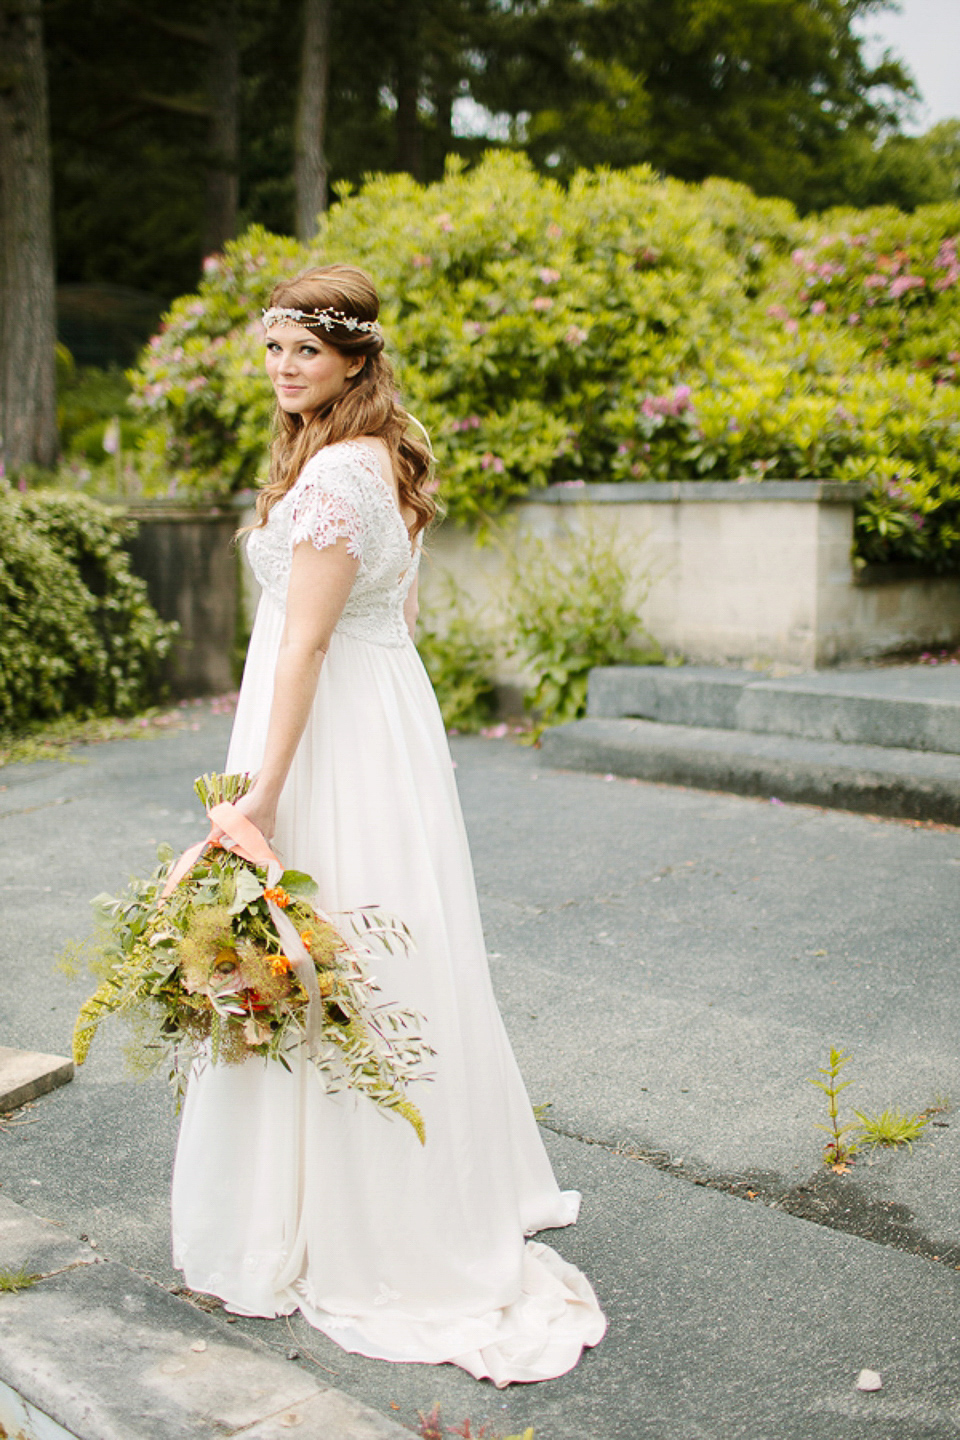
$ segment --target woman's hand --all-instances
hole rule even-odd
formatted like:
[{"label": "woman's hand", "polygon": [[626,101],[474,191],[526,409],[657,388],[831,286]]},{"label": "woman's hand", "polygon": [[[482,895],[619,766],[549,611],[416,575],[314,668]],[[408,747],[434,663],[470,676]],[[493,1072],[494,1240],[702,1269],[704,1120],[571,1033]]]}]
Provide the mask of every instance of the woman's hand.
[{"label": "woman's hand", "polygon": [[254,781],[250,789],[234,803],[235,808],[254,824],[268,842],[272,839],[276,828],[277,795],[271,795],[259,779]]}]

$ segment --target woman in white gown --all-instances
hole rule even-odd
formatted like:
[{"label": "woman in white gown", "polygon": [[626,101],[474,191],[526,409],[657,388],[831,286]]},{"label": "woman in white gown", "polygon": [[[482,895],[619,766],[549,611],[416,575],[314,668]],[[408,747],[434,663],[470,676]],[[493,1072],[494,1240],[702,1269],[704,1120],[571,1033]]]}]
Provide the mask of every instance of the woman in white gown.
[{"label": "woman in white gown", "polygon": [[314,875],[327,913],[373,903],[403,918],[414,936],[415,952],[377,959],[376,976],[386,996],[422,1012],[436,1056],[433,1080],[415,1085],[428,1137],[422,1149],[409,1125],[388,1118],[362,1096],[324,1093],[305,1056],[286,1069],[257,1059],[238,1066],[207,1065],[192,1077],[183,1116],[173,1183],[173,1256],[191,1288],[218,1295],[235,1312],[270,1317],[296,1310],[349,1351],[397,1362],[452,1362],[498,1385],[562,1375],[604,1334],[604,1319],[588,1281],[550,1249],[523,1236],[576,1221],[580,1196],[557,1188],[490,985],[471,864],[442,719],[411,637],[421,530],[431,514],[428,447],[407,435],[408,417],[398,405],[377,319],[378,299],[367,276],[350,266],[328,266],[277,287],[266,315],[266,366],[278,398],[277,439],[248,552],[262,589],[226,767],[258,775],[240,806],[269,838],[286,863]]}]

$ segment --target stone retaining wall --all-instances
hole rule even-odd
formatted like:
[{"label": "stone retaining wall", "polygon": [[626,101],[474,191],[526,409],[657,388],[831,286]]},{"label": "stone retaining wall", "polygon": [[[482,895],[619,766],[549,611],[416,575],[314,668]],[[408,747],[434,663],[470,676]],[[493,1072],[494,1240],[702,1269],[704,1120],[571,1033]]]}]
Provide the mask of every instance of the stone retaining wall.
[{"label": "stone retaining wall", "polygon": [[507,553],[520,535],[533,534],[546,539],[593,530],[618,537],[633,557],[637,574],[649,578],[649,590],[639,614],[663,648],[704,663],[777,664],[805,669],[896,653],[913,648],[960,644],[960,578],[921,576],[892,567],[870,567],[858,573],[852,561],[854,507],[863,487],[824,481],[747,483],[695,482],[555,486],[514,507],[496,529],[494,543],[478,546],[472,533],[445,523],[429,538],[421,588],[426,604],[443,608],[442,575],[451,574],[493,624],[502,612]]},{"label": "stone retaining wall", "polygon": [[164,620],[177,620],[181,630],[166,666],[166,679],[174,698],[222,693],[235,689],[235,666],[239,615],[239,566],[232,540],[239,523],[238,513],[231,506],[196,508],[162,502],[128,505],[128,514],[138,522],[138,533],[129,544],[133,571],[146,581],[151,603]]}]

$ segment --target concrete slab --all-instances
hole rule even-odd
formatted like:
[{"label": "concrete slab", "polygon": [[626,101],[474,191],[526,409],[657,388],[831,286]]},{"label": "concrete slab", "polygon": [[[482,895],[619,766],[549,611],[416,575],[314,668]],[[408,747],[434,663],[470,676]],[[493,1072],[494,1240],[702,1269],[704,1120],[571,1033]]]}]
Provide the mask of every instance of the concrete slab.
[{"label": "concrete slab", "polygon": [[74,1072],[73,1061],[65,1057],[0,1046],[0,1113],[9,1112],[72,1080]]},{"label": "concrete slab", "polygon": [[960,666],[877,667],[858,671],[833,670],[774,678],[752,671],[693,666],[681,667],[617,666],[591,671],[588,710],[589,718],[644,718],[664,723],[785,735],[814,740],[960,754]]},{"label": "concrete slab", "polygon": [[[297,1316],[292,1323],[296,1338],[338,1371],[337,1385],[387,1412],[392,1402],[406,1418],[438,1401],[448,1427],[470,1417],[474,1434],[485,1421],[497,1435],[515,1435],[532,1425],[536,1440],[954,1440],[960,1424],[960,1278],[955,1271],[664,1175],[606,1148],[548,1135],[549,1152],[558,1174],[584,1194],[581,1218],[575,1229],[545,1233],[543,1239],[589,1273],[611,1322],[607,1338],[568,1375],[546,1385],[516,1386],[498,1395],[452,1367],[430,1368],[373,1363],[317,1344],[316,1334]],[[854,1384],[862,1368],[876,1369],[885,1383],[879,1395],[859,1395]],[[240,1321],[252,1334],[269,1335],[269,1322]]]},{"label": "concrete slab", "polygon": [[0,1383],[20,1399],[35,1429],[39,1429],[38,1415],[79,1440],[200,1440],[227,1435],[253,1440],[270,1440],[293,1429],[306,1440],[392,1440],[408,1433],[359,1402],[331,1391],[299,1367],[123,1266],[107,1261],[63,1270],[18,1293],[5,1295],[0,1306]]},{"label": "concrete slab", "polygon": [[667,724],[643,720],[586,718],[547,730],[540,740],[546,762],[559,768],[591,771],[751,796],[760,796],[902,818],[960,825],[960,756],[801,739],[797,737]]},{"label": "concrete slab", "polygon": [[77,1265],[96,1263],[96,1252],[53,1222],[42,1219],[0,1194],[0,1272],[24,1272],[45,1275]]},{"label": "concrete slab", "polygon": [[[808,1082],[832,1042],[853,1052],[851,1104],[921,1109],[939,1094],[960,1098],[955,910],[959,832],[593,774],[552,771],[539,751],[465,736],[453,743],[498,997],[533,1102],[549,1102],[547,1143],[560,1180],[585,1195],[579,1226],[544,1237],[593,1278],[612,1322],[609,1337],[566,1378],[501,1394],[449,1367],[396,1366],[348,1355],[294,1317],[297,1349],[329,1368],[308,1373],[409,1426],[437,1399],[447,1425],[484,1422],[507,1436],[532,1425],[541,1440],[952,1440],[958,1429],[956,1280],[944,1257],[959,1241],[960,1126],[952,1109],[921,1146],[863,1161],[838,1181],[831,1220],[872,1227],[873,1241],[784,1214],[765,1193],[709,1188],[763,1178],[794,1191],[820,1175],[819,1098]],[[152,862],[155,841],[194,838],[199,813],[187,796],[194,775],[221,763],[228,722],[202,723],[199,732],[98,748],[85,766],[38,765],[0,773],[0,804],[10,858],[0,903],[0,1041],[61,1049],[89,985],[41,964],[87,927],[88,897]],[[2,1193],[98,1242],[98,1251],[164,1282],[175,1279],[169,1263],[169,1175],[176,1123],[163,1079],[133,1084],[124,1066],[120,1028],[106,1026],[74,1084],[41,1099],[25,1118],[0,1124]],[[284,1323],[242,1320],[228,1327],[211,1317],[226,1336],[238,1330],[285,1354],[291,1339]],[[884,1375],[880,1394],[858,1395],[853,1385],[863,1367]],[[36,958],[33,984],[23,985],[24,948]]]},{"label": "concrete slab", "polygon": [[737,710],[743,691],[757,679],[756,672],[701,666],[634,666],[595,667],[589,674],[588,716],[592,718],[646,718],[664,723],[733,729],[737,728]]}]

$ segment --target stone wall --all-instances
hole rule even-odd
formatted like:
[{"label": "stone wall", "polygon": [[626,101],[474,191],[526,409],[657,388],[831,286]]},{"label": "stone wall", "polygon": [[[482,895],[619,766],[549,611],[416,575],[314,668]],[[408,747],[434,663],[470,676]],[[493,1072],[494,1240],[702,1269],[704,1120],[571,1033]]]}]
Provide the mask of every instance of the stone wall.
[{"label": "stone wall", "polygon": [[132,505],[127,511],[138,523],[138,533],[129,544],[133,570],[146,581],[151,602],[162,618],[179,622],[180,633],[167,664],[166,679],[175,698],[228,692],[235,687],[235,665],[239,614],[239,566],[233,538],[240,520],[231,507],[194,508],[160,502]]},{"label": "stone wall", "polygon": [[859,487],[823,481],[753,483],[697,482],[555,486],[514,507],[496,529],[491,542],[478,546],[472,533],[444,524],[429,539],[423,569],[422,593],[426,604],[443,609],[443,575],[450,574],[492,624],[502,615],[507,555],[519,536],[532,533],[545,539],[593,530],[619,538],[633,557],[636,573],[650,581],[640,618],[665,649],[702,663],[777,664],[806,669],[926,647],[960,644],[960,580],[956,577],[922,577],[894,568],[856,570],[852,558],[854,505],[862,492]]}]

